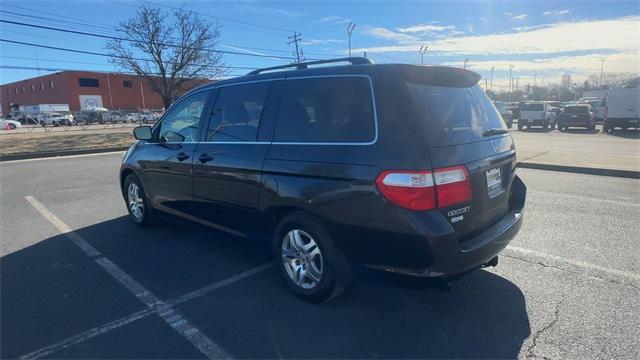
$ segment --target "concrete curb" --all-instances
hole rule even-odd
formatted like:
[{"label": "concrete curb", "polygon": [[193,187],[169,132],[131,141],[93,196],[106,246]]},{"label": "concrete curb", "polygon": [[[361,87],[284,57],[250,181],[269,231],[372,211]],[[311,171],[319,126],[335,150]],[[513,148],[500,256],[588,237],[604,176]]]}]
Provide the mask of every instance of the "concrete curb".
[{"label": "concrete curb", "polygon": [[42,158],[46,158],[66,156],[77,155],[111,152],[120,151],[125,151],[130,147],[112,147],[108,148],[79,149],[45,152],[24,153],[1,155],[0,158],[0,162],[5,161],[20,160]]},{"label": "concrete curb", "polygon": [[640,179],[640,171],[613,169],[592,168],[571,166],[548,164],[525,162],[518,162],[517,167],[525,169],[529,169],[553,171],[583,174],[603,176],[608,176],[624,178]]},{"label": "concrete curb", "polygon": [[[618,177],[625,178],[640,179],[640,171],[613,169],[592,168],[571,166],[525,162],[518,162],[517,168],[553,171],[593,175]],[[12,154],[0,156],[0,161],[6,161],[54,157],[100,153],[120,151],[125,151],[129,147],[113,147],[109,148],[89,149],[68,150],[49,152],[32,153]]]}]

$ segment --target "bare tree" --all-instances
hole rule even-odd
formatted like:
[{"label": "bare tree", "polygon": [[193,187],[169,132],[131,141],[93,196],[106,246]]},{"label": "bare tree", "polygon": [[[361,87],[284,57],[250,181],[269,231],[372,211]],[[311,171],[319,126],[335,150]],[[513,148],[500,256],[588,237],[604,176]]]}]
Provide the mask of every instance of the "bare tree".
[{"label": "bare tree", "polygon": [[196,12],[186,10],[182,7],[170,14],[157,8],[142,5],[137,12],[135,17],[121,22],[117,30],[122,39],[110,40],[105,47],[112,56],[111,62],[123,69],[145,77],[149,82],[154,90],[160,94],[167,108],[190,80],[200,78],[213,78],[224,74],[222,59],[222,53],[217,51],[220,36],[219,25],[214,26],[200,19]]}]

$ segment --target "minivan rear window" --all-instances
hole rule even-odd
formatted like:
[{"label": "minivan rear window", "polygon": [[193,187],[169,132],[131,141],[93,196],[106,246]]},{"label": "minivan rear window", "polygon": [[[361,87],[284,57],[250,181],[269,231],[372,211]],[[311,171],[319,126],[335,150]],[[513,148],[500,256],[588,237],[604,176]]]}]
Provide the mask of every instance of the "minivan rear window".
[{"label": "minivan rear window", "polygon": [[291,79],[287,80],[278,113],[278,117],[273,140],[279,142],[329,143],[344,142],[353,142],[364,143],[373,141],[375,137],[375,117],[373,107],[373,100],[369,80],[365,77],[349,76],[347,77],[338,77]]},{"label": "minivan rear window", "polygon": [[589,106],[566,106],[564,110],[565,113],[588,113],[589,111]]},{"label": "minivan rear window", "polygon": [[544,108],[543,104],[525,104],[521,106],[521,111],[543,111],[544,109]]},{"label": "minivan rear window", "polygon": [[456,145],[486,139],[483,135],[488,129],[508,129],[490,100],[478,85],[470,87],[456,87],[434,86],[410,82],[406,83],[418,112],[427,123],[427,132],[426,136],[431,146],[439,146]]}]

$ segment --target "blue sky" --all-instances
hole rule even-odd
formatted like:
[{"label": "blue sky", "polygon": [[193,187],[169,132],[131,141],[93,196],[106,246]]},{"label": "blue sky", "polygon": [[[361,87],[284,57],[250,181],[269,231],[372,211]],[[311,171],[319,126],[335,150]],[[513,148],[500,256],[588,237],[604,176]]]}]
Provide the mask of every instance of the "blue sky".
[{"label": "blue sky", "polygon": [[[579,79],[600,71],[601,58],[605,58],[605,72],[640,72],[640,2],[636,1],[415,1],[411,2],[379,1],[324,2],[316,1],[277,2],[247,1],[173,1],[163,0],[141,1],[122,0],[110,1],[21,1],[3,0],[0,4],[0,19],[105,34],[114,34],[113,27],[123,19],[135,16],[136,6],[158,4],[167,9],[183,5],[201,14],[204,19],[222,25],[221,50],[291,57],[292,48],[285,43],[293,30],[302,33],[304,54],[309,58],[325,58],[345,56],[347,52],[346,26],[352,21],[357,24],[352,39],[353,54],[362,55],[365,50],[372,60],[379,63],[393,62],[420,63],[419,46],[428,45],[424,63],[460,66],[468,58],[469,68],[488,78],[490,67],[495,67],[494,86],[506,86],[509,64],[522,83],[537,81],[558,82],[562,74],[568,73]],[[41,67],[109,71],[116,70],[105,57],[86,55],[0,42],[0,64],[7,66]],[[104,39],[0,23],[1,38],[11,40],[104,53]],[[225,54],[224,62],[228,65],[247,67],[262,67],[283,64],[288,60]],[[0,82],[5,83],[48,73],[43,70],[0,69]],[[242,75],[246,70],[231,70],[230,76]]]}]

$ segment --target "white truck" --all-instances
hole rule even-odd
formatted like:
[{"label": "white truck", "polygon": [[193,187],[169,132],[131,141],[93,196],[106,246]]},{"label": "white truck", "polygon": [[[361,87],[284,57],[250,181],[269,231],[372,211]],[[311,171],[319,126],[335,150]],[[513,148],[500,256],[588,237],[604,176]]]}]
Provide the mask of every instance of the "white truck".
[{"label": "white truck", "polygon": [[603,131],[608,132],[618,127],[624,130],[631,128],[639,129],[640,113],[640,87],[636,86],[623,87],[613,88],[609,90],[605,101],[605,118],[603,127]]},{"label": "white truck", "polygon": [[552,109],[550,105],[545,103],[524,103],[520,108],[518,122],[518,129],[521,130],[525,127],[530,128],[533,126],[540,126],[545,129],[549,128],[554,129],[556,125],[556,114]]}]

